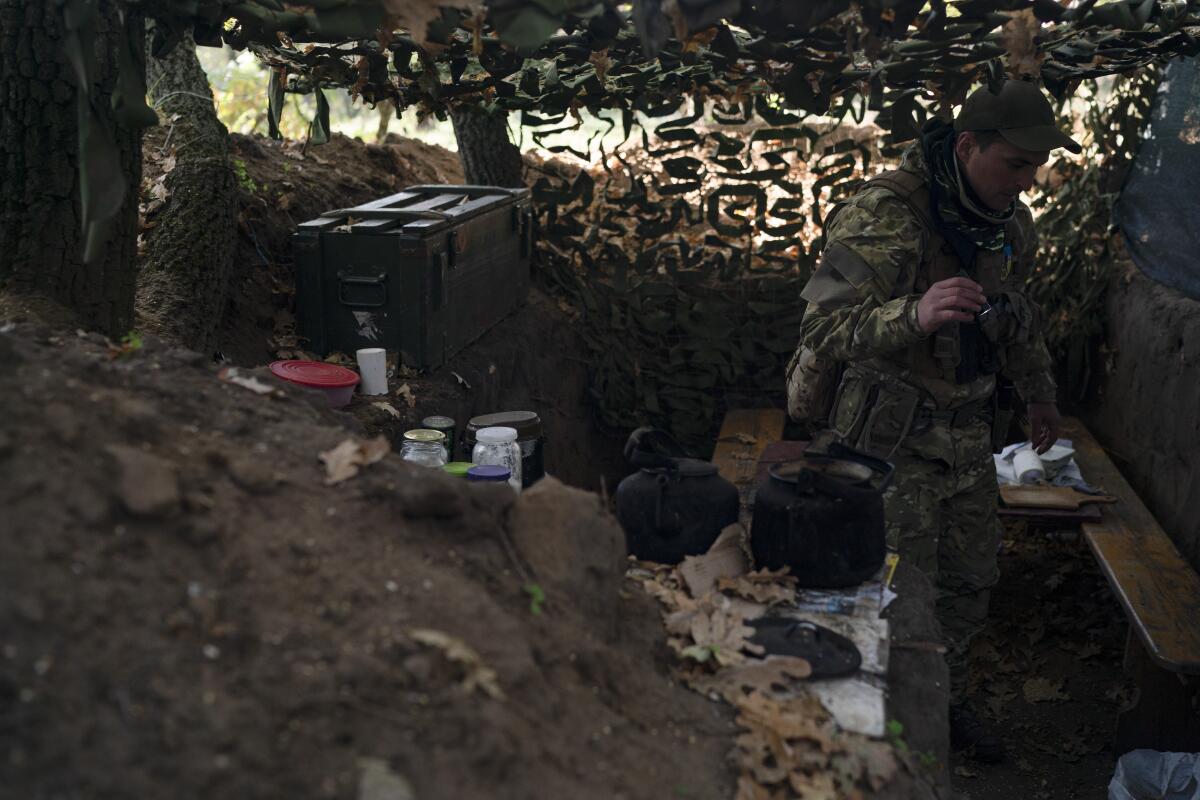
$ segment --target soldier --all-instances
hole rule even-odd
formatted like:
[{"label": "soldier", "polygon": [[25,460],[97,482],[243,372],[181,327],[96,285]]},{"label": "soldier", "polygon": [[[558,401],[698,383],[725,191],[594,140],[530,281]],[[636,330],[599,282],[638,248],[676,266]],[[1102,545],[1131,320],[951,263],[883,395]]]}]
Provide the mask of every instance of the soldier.
[{"label": "soldier", "polygon": [[797,356],[789,370],[789,396],[796,382],[840,373],[826,436],[894,461],[897,476],[885,495],[889,545],[924,571],[937,584],[937,609],[951,674],[951,744],[982,761],[1002,761],[1004,745],[961,701],[967,645],[986,620],[990,589],[998,579],[997,481],[993,461],[993,425],[1002,440],[1010,418],[998,409],[998,382],[1010,381],[1027,405],[1034,446],[1042,453],[1058,438],[1056,389],[1036,310],[1021,291],[1038,249],[1031,213],[1019,199],[1055,147],[1080,152],[1080,146],[1057,128],[1050,103],[1033,83],[1007,81],[997,94],[982,88],[970,94],[953,124],[932,120],[905,152],[898,169],[876,175],[832,214],[820,263],[801,295],[808,302]]}]

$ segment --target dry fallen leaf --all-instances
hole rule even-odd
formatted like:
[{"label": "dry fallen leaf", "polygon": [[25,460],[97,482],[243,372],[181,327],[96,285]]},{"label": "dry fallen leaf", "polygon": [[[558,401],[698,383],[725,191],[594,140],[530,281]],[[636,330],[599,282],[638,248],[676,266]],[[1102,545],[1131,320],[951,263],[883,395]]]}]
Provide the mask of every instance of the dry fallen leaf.
[{"label": "dry fallen leaf", "polygon": [[746,618],[725,596],[710,593],[689,607],[685,606],[667,616],[665,622],[668,633],[690,638],[691,643],[679,651],[682,656],[703,662],[711,658],[719,665],[738,664],[746,659],[743,651],[759,654],[763,652],[762,647],[748,641],[755,631],[745,624]]},{"label": "dry fallen leaf", "polygon": [[280,394],[278,387],[259,380],[256,376],[241,375],[236,367],[224,367],[218,373],[218,378],[223,381],[237,385],[261,395]]},{"label": "dry fallen leaf", "polygon": [[773,572],[764,569],[733,577],[722,578],[716,583],[719,591],[731,593],[742,598],[771,606],[783,603],[794,603],[796,596],[796,577],[787,574],[787,568]]},{"label": "dry fallen leaf", "polygon": [[778,800],[786,795],[775,792],[752,779],[749,775],[739,775],[735,800]]},{"label": "dry fallen leaf", "polygon": [[[754,691],[737,702],[739,714],[738,720],[747,724],[768,728],[787,740],[805,739],[818,743],[825,752],[832,750],[832,744],[829,740],[831,716],[816,696],[807,694],[783,699],[776,699],[762,692]],[[805,663],[802,659],[793,659]]]},{"label": "dry fallen leaf", "polygon": [[749,660],[742,664],[730,666],[715,673],[694,672],[683,676],[689,686],[707,696],[714,694],[735,705],[750,693],[770,694],[785,690],[811,675],[812,669],[808,661],[799,657],[781,656],[771,656],[761,661]]},{"label": "dry fallen leaf", "polygon": [[363,442],[350,438],[343,441],[333,449],[320,453],[320,459],[326,466],[326,485],[332,485],[349,479],[357,475],[361,467],[374,463],[382,459],[391,449],[387,439],[381,435]]},{"label": "dry fallen leaf", "polygon": [[481,4],[478,0],[384,0],[383,6],[387,14],[394,18],[397,27],[410,31],[413,40],[420,46],[426,46],[427,29],[429,24],[440,16],[442,7],[452,6],[473,12],[477,12]]},{"label": "dry fallen leaf", "polygon": [[504,700],[505,696],[498,683],[495,671],[485,665],[477,652],[463,641],[444,632],[432,629],[413,629],[408,632],[412,639],[420,643],[442,650],[447,658],[463,666],[466,672],[462,687],[469,692],[477,688],[495,700]]},{"label": "dry fallen leaf", "polygon": [[372,406],[380,409],[391,416],[396,418],[400,418],[403,416],[390,403],[382,401],[372,403]]},{"label": "dry fallen leaf", "polygon": [[416,398],[409,385],[406,383],[398,387],[395,392],[395,396],[402,397],[410,408],[416,407]]},{"label": "dry fallen leaf", "polygon": [[1024,682],[1022,689],[1026,701],[1031,703],[1068,700],[1070,696],[1062,692],[1063,680],[1053,681],[1046,678],[1030,678]]},{"label": "dry fallen leaf", "polygon": [[1039,53],[1035,39],[1040,29],[1041,24],[1032,8],[1026,8],[1019,11],[1009,13],[1010,19],[1003,27],[1001,33],[1001,43],[1008,52],[1007,65],[1009,76],[1014,79],[1029,77],[1037,78],[1040,74],[1042,61],[1046,58],[1044,53]]},{"label": "dry fallen leaf", "polygon": [[165,173],[155,181],[150,190],[150,193],[153,198],[161,203],[165,203],[169,196],[169,191],[165,185]]}]

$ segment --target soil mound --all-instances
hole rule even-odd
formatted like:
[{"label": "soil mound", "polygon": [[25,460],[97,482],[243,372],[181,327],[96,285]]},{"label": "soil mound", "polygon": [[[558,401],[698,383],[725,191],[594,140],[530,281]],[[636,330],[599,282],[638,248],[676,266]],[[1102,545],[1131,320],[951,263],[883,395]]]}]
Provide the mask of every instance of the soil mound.
[{"label": "soil mound", "polygon": [[[290,238],[300,223],[316,218],[326,211],[355,205],[399,192],[410,185],[464,183],[457,154],[438,146],[396,136],[389,137],[387,144],[370,144],[335,133],[325,145],[313,146],[294,140],[277,141],[257,135],[229,135],[230,160],[238,183],[238,241],[229,288],[229,298],[218,333],[218,348],[222,356],[236,363],[254,365],[269,361],[287,338],[294,337],[292,254]],[[153,224],[157,213],[170,213],[170,204],[155,201],[162,193],[155,188],[174,162],[169,129],[151,128],[144,134],[141,203],[143,224]],[[153,314],[143,314],[138,321],[139,329],[154,332]]]},{"label": "soil mound", "polygon": [[265,394],[221,378],[206,356],[148,340],[115,348],[100,337],[9,324],[0,329],[0,496],[9,522],[0,543],[0,749],[6,761],[4,797],[470,798],[730,796],[733,782],[724,761],[733,737],[728,710],[670,682],[657,609],[640,590],[621,591],[624,560],[619,530],[596,496],[549,481],[518,499],[504,487],[476,487],[387,455],[348,480],[330,485],[319,457],[348,438],[367,438],[354,416],[325,409],[323,397],[276,383],[264,369],[240,373],[272,388]]}]

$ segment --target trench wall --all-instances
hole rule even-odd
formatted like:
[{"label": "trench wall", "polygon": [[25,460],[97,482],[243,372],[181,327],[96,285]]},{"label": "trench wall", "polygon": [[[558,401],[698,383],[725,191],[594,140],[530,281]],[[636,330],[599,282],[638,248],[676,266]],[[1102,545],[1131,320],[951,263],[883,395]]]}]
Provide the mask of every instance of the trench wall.
[{"label": "trench wall", "polygon": [[1107,295],[1107,366],[1099,401],[1084,418],[1125,475],[1194,568],[1200,571],[1200,350],[1200,302],[1147,278],[1129,260],[1125,260]]}]

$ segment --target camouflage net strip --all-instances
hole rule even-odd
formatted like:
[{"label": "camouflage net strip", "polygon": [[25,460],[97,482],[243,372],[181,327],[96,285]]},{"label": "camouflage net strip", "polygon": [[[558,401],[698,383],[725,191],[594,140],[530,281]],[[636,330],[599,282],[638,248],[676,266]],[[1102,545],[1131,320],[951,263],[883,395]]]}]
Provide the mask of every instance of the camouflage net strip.
[{"label": "camouflage net strip", "polygon": [[[785,148],[774,146],[786,134],[755,119],[739,130],[727,126],[703,126],[686,118],[655,136],[607,155],[604,165],[569,176],[546,176],[533,185],[541,222],[538,273],[579,312],[579,324],[594,358],[592,392],[603,423],[620,428],[656,423],[696,446],[709,442],[725,410],[740,405],[783,405],[783,368],[798,338],[803,305],[798,295],[820,252],[820,210],[855,189],[860,180],[894,160],[895,149],[877,147],[878,129],[830,125]],[[1030,292],[1047,313],[1047,338],[1052,351],[1071,371],[1064,389],[1074,394],[1086,387],[1089,347],[1102,327],[1101,304],[1111,262],[1111,212],[1123,175],[1134,156],[1158,81],[1158,70],[1152,69],[1114,82],[1104,91],[1092,81],[1080,91],[1084,153],[1055,158],[1031,200],[1041,233],[1040,267],[1030,280]],[[697,163],[704,179],[680,192],[668,161],[655,156],[673,145],[662,136],[684,127],[698,139],[674,158]],[[734,157],[742,162],[734,175],[723,171],[719,163]]]},{"label": "camouflage net strip", "polygon": [[[162,23],[165,49],[173,26],[199,23],[198,40],[251,48],[272,67],[268,96],[273,127],[287,91],[318,91],[314,141],[328,135],[328,110],[320,90],[342,86],[371,104],[387,99],[439,115],[456,103],[473,103],[495,113],[507,113],[552,150],[571,150],[554,137],[606,112],[625,143],[610,154],[594,138],[580,156],[599,155],[602,167],[566,180],[547,176],[535,184],[544,234],[538,270],[578,312],[596,362],[592,390],[603,420],[616,428],[656,422],[693,444],[708,439],[727,405],[781,403],[781,373],[796,338],[803,309],[797,295],[813,264],[822,215],[913,134],[929,114],[948,114],[974,85],[1016,76],[1037,79],[1064,101],[1087,80],[1200,53],[1200,0],[1085,0],[1063,4],[1049,0],[818,0],[639,0],[631,5],[575,0],[317,0],[303,4],[264,0],[173,0],[143,6]],[[1038,200],[1045,255],[1032,291],[1049,310],[1051,347],[1073,360],[1076,378],[1086,372],[1083,343],[1095,333],[1112,196],[1108,180],[1132,155],[1149,77],[1122,80],[1107,106],[1086,86],[1083,126],[1095,134],[1085,159],[1061,158],[1050,173],[1062,184]],[[858,123],[870,116],[877,129],[863,140],[835,127],[848,117]]]}]

